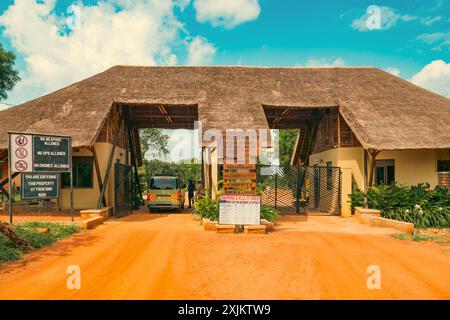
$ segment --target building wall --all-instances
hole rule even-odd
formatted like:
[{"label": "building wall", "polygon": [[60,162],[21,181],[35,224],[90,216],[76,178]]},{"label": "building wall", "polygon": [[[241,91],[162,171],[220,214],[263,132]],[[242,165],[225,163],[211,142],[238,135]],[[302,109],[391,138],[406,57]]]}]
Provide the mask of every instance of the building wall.
[{"label": "building wall", "polygon": [[[428,182],[433,189],[437,183],[437,159],[445,156],[445,152],[437,150],[402,150],[400,151],[381,151],[377,156],[377,160],[393,159],[395,163],[395,180],[399,183],[409,185],[416,185],[420,183]],[[310,155],[310,165],[326,166],[327,161],[331,161],[333,166],[337,166],[341,168],[342,173],[341,178],[342,183],[341,188],[341,215],[346,216],[351,215],[351,210],[348,196],[352,191],[352,181],[354,181],[359,189],[364,190],[365,186],[364,167],[364,149],[361,146],[352,148],[337,148]],[[370,158],[368,156],[367,171],[370,165]]]},{"label": "building wall", "polygon": [[333,166],[341,168],[341,216],[347,216],[351,215],[351,209],[348,196],[352,191],[352,177],[355,181],[360,189],[364,188],[364,151],[362,147],[356,147],[352,148],[337,148],[310,155],[310,165],[326,166],[327,162],[331,161]]},{"label": "building wall", "polygon": [[[100,191],[94,165],[93,170],[93,188],[74,188],[74,208],[78,210],[96,208],[100,195]],[[111,170],[105,194],[106,201],[108,206],[113,206],[114,202],[114,164],[118,159],[120,163],[126,163],[126,154],[125,150],[119,147],[116,147]],[[113,146],[110,143],[98,142],[95,145],[102,179],[103,181],[108,164],[109,156]],[[70,189],[61,189],[60,205],[61,209],[70,209]],[[77,152],[73,152],[73,156],[92,156],[92,152],[87,149],[81,149]]]}]

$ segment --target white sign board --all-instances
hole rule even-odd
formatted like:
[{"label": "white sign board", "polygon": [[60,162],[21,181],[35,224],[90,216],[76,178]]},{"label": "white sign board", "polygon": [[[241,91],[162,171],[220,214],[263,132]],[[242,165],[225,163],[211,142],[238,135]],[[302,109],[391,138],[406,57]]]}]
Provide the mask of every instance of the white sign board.
[{"label": "white sign board", "polygon": [[11,150],[11,172],[33,172],[32,151],[32,135],[24,134],[11,134],[10,138]]},{"label": "white sign board", "polygon": [[221,195],[219,202],[219,224],[253,225],[260,225],[260,197],[252,195]]}]

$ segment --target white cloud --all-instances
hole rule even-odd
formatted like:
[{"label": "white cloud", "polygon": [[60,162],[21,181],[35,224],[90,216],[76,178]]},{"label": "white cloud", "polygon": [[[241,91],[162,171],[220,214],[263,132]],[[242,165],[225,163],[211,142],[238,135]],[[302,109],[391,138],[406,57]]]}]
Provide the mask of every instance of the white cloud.
[{"label": "white cloud", "polygon": [[226,28],[232,28],[245,22],[254,20],[260,15],[260,8],[258,0],[195,0],[194,5],[196,12],[196,19],[200,22],[209,22],[213,27],[222,26]]},{"label": "white cloud", "polygon": [[10,95],[10,101],[21,102],[77,81],[118,64],[149,65],[177,63],[177,57],[172,49],[183,43],[182,37],[189,37],[182,23],[178,21],[173,12],[175,5],[182,9],[190,2],[186,0],[145,0],[139,1],[113,0],[104,0],[95,5],[84,5],[81,1],[70,16],[57,16],[54,11],[55,0],[38,1],[32,0],[17,0],[0,17],[0,26],[4,27],[3,34],[10,38],[13,46],[25,58],[26,70],[21,73],[22,80]]},{"label": "white cloud", "polygon": [[442,60],[435,60],[430,63],[423,68],[410,79],[411,82],[417,85],[425,88],[429,90],[445,96],[450,98],[450,64]]},{"label": "white cloud", "polygon": [[[392,8],[382,6],[376,8],[379,8],[380,27],[379,30],[386,30],[391,28],[395,26],[398,20],[401,16],[395,12]],[[354,20],[351,24],[352,28],[363,32],[372,30],[368,28],[367,23],[376,12],[367,12],[359,18]],[[408,19],[411,17],[406,15],[403,19]]]},{"label": "white cloud", "polygon": [[425,25],[427,26],[431,26],[433,23],[438,21],[442,19],[442,17],[441,16],[437,16],[433,17],[427,16],[429,17],[424,17],[420,19],[420,22]]},{"label": "white cloud", "polygon": [[387,67],[385,70],[385,71],[390,73],[398,77],[399,77],[400,73],[400,70],[398,68],[394,67]]},{"label": "white cloud", "polygon": [[419,17],[415,16],[408,15],[407,14],[405,15],[400,16],[400,19],[405,22],[413,21],[417,19]]},{"label": "white cloud", "polygon": [[416,39],[428,44],[436,44],[436,46],[432,49],[437,51],[441,50],[446,47],[450,50],[450,33],[444,33],[439,32],[435,33],[427,33],[419,35]]},{"label": "white cloud", "polygon": [[189,43],[188,48],[188,65],[206,65],[211,63],[213,59],[216,52],[216,48],[211,44],[203,37],[197,36]]},{"label": "white cloud", "polygon": [[320,59],[313,58],[309,59],[306,65],[310,67],[319,67],[317,66],[326,67],[335,67],[344,66],[346,65],[344,60],[343,59],[338,57],[339,58],[318,58]]}]

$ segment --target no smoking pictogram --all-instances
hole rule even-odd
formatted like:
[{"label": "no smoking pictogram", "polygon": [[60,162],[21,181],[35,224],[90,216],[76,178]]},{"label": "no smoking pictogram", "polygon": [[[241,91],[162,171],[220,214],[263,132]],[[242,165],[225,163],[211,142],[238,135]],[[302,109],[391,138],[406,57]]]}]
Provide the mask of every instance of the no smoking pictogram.
[{"label": "no smoking pictogram", "polygon": [[15,138],[15,143],[20,146],[26,146],[28,143],[28,139],[27,137],[23,135],[20,135]]},{"label": "no smoking pictogram", "polygon": [[15,163],[15,167],[17,171],[22,172],[26,171],[28,169],[28,165],[26,161],[20,160]]},{"label": "no smoking pictogram", "polygon": [[26,158],[28,156],[28,152],[27,149],[21,147],[15,150],[15,155],[18,157],[16,158],[22,159]]}]

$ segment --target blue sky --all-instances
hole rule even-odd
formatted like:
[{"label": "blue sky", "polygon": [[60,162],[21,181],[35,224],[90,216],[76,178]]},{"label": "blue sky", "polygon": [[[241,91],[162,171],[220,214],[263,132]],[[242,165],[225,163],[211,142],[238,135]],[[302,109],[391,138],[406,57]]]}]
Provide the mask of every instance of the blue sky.
[{"label": "blue sky", "polygon": [[[5,103],[17,104],[52,91],[105,69],[115,64],[188,64],[290,66],[375,66],[389,71],[403,78],[450,97],[450,2],[441,0],[411,1],[331,1],[219,0],[143,0],[127,6],[125,0],[83,1],[59,0],[0,0],[0,42],[6,49],[14,51],[18,57],[17,66],[23,79]],[[378,5],[381,15],[381,29],[369,30],[365,29],[366,11],[370,5]],[[67,10],[73,4],[80,10]]]}]

